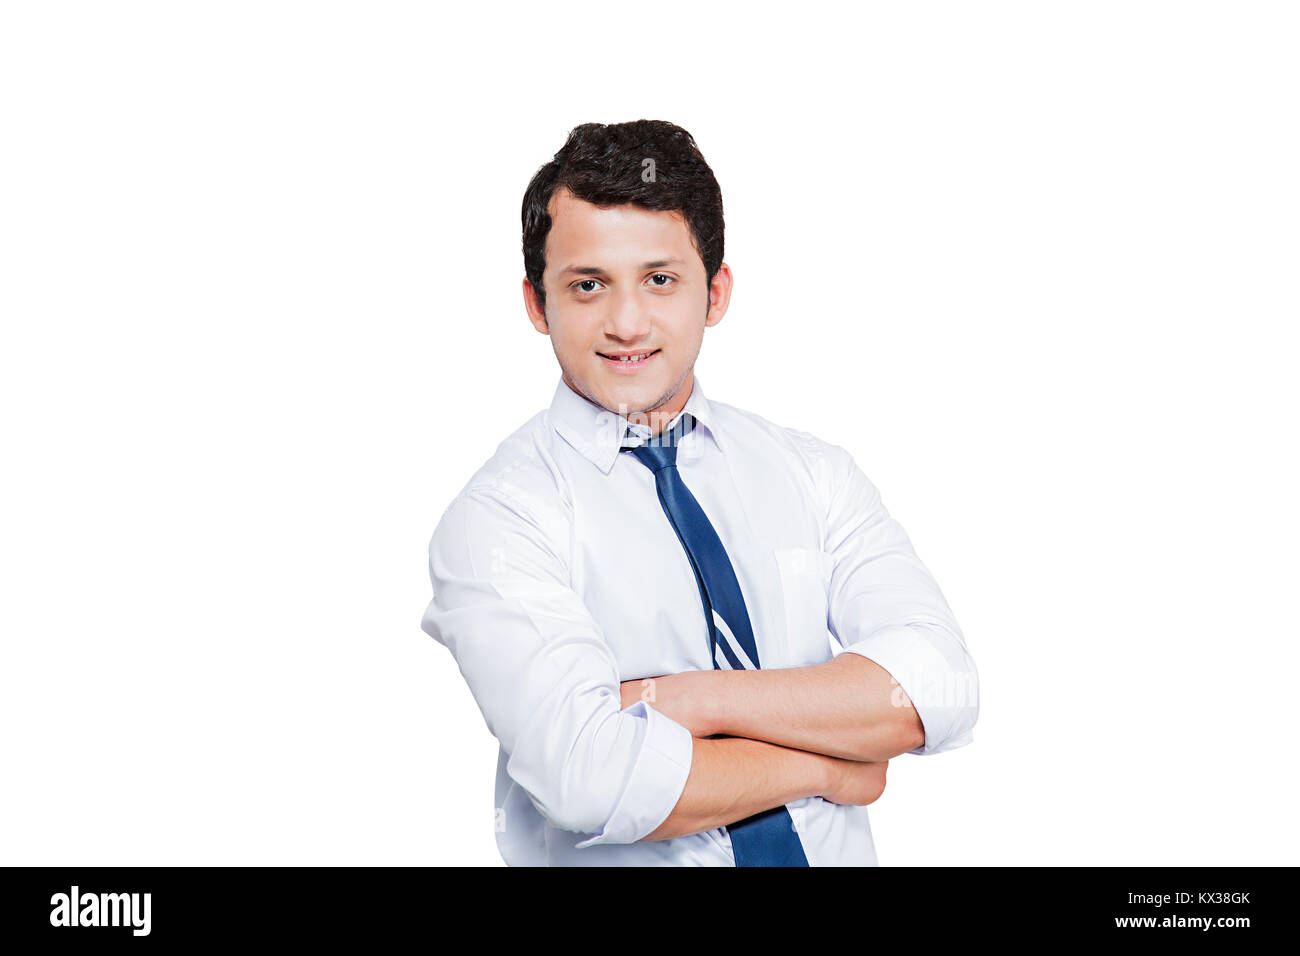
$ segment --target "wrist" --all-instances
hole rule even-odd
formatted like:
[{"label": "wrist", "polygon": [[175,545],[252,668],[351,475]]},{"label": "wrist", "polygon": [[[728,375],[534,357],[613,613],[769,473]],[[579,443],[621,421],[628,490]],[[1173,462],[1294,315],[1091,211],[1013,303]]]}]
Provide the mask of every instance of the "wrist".
[{"label": "wrist", "polygon": [[698,736],[711,736],[728,733],[724,689],[720,684],[724,672],[715,670],[694,672],[695,686],[691,687],[689,695],[694,712],[693,716],[701,730]]},{"label": "wrist", "polygon": [[842,768],[844,763],[841,759],[826,755],[818,755],[822,757],[820,764],[821,776],[818,790],[816,795],[821,796],[836,790],[840,784]]}]

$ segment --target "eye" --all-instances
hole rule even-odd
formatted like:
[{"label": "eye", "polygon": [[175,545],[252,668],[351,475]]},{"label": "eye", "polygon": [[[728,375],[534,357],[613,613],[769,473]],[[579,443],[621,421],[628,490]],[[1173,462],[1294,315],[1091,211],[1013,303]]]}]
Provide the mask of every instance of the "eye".
[{"label": "eye", "polygon": [[[650,278],[652,285],[662,288],[676,281],[673,277],[663,274],[653,274]],[[655,280],[665,280],[661,282]]]},{"label": "eye", "polygon": [[570,287],[581,293],[588,294],[595,292],[600,284],[598,280],[588,278],[574,283]]}]

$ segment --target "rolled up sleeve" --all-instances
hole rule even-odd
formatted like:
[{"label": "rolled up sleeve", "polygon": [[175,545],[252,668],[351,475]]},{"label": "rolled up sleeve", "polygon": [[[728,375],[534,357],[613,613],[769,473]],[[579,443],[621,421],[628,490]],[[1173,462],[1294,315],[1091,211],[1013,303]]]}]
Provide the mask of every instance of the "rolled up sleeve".
[{"label": "rolled up sleeve", "polygon": [[428,547],[433,594],[421,627],[451,652],[489,728],[508,756],[507,771],[552,826],[592,836],[576,846],[635,842],[656,829],[670,814],[682,792],[691,766],[693,741],[687,729],[641,701],[621,711],[619,670],[598,623],[569,583],[567,551],[568,527],[564,517],[497,486],[462,491],[443,515]]},{"label": "rolled up sleeve", "polygon": [[828,595],[828,626],[845,650],[870,659],[889,672],[915,708],[925,729],[925,745],[909,752],[917,755],[943,752],[971,743],[978,714],[978,674],[962,633],[935,580],[917,557],[904,529],[887,513],[878,491],[843,447],[825,444],[820,471],[829,503],[825,548],[835,559]]}]

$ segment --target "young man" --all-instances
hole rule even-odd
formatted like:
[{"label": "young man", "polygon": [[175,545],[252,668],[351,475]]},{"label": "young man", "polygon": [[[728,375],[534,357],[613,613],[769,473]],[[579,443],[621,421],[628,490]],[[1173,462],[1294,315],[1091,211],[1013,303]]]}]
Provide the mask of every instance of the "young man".
[{"label": "young man", "polygon": [[[693,369],[706,330],[724,318],[734,280],[724,258],[721,190],[688,132],[668,122],[580,125],[528,186],[523,205],[524,299],[532,326],[549,336],[562,373],[551,403],[506,439],[445,510],[429,546],[433,595],[422,628],[451,651],[500,747],[496,785],[497,840],[510,865],[876,865],[866,807],[884,791],[887,761],[903,753],[932,754],[970,743],[977,714],[976,671],[952,612],[873,486],[843,448],[705,396]],[[831,634],[845,651],[833,657]]]}]

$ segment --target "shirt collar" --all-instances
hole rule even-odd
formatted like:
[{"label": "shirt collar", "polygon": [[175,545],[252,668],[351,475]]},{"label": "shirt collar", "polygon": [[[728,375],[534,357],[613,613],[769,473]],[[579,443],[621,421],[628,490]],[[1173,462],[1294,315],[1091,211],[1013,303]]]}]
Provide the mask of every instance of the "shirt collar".
[{"label": "shirt collar", "polygon": [[[630,423],[622,416],[593,403],[570,388],[561,375],[548,414],[551,425],[563,439],[604,473],[609,474],[619,453]],[[696,431],[702,426],[718,449],[722,450],[715,428],[714,412],[702,389],[699,376],[695,373],[691,393],[681,411],[665,428],[671,427],[683,413],[690,413],[696,420]]]}]

